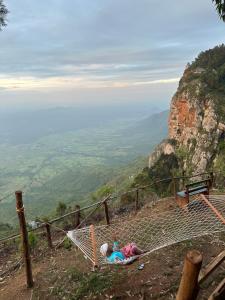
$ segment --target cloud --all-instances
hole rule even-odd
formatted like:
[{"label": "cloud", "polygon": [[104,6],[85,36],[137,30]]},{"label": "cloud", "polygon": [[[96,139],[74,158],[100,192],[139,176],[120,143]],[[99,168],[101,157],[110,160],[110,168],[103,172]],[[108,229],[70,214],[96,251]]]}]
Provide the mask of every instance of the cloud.
[{"label": "cloud", "polygon": [[110,78],[106,80],[104,77],[102,80],[86,77],[71,77],[55,77],[39,79],[32,77],[28,77],[12,78],[14,77],[2,78],[0,76],[0,89],[5,90],[11,90],[30,91],[28,90],[38,91],[47,89],[48,90],[53,90],[74,89],[76,88],[81,89],[88,89],[111,88],[124,88],[141,85],[148,85],[167,84],[179,82],[179,78],[175,78],[163,79],[148,81],[136,81],[132,80],[126,81],[117,81]]},{"label": "cloud", "polygon": [[187,62],[192,60],[200,51],[224,42],[225,27],[218,17],[211,1],[199,0],[175,0],[170,3],[156,0],[90,0],[47,0],[10,0],[7,4],[10,11],[8,27],[0,34],[1,43],[0,52],[0,86],[7,89],[20,90],[66,88],[72,85],[76,88],[105,88],[129,87],[133,85],[159,85],[167,83],[171,80],[175,82],[180,77]]}]

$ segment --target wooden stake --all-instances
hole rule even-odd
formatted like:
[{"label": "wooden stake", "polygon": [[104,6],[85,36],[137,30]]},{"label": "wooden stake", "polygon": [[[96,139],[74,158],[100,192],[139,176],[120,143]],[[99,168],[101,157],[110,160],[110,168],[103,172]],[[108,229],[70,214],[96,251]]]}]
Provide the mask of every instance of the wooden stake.
[{"label": "wooden stake", "polygon": [[97,256],[97,246],[95,234],[94,225],[90,225],[90,233],[92,246],[93,254],[93,266],[94,268],[97,267],[98,263]]},{"label": "wooden stake", "polygon": [[199,289],[198,280],[198,278],[202,263],[202,256],[200,252],[195,250],[193,250],[188,252],[185,258],[182,277],[181,280],[178,292],[176,298],[176,300],[195,300],[197,297]]},{"label": "wooden stake", "polygon": [[33,280],[31,262],[29,247],[28,236],[26,225],[26,222],[24,213],[24,209],[22,197],[22,193],[21,191],[17,191],[15,192],[16,198],[16,208],[19,220],[20,227],[21,233],[21,237],[23,245],[23,250],[25,265],[27,281],[27,286],[28,288],[32,288],[33,286]]},{"label": "wooden stake", "polygon": [[135,211],[137,212],[138,211],[139,203],[139,189],[136,189],[135,205]]},{"label": "wooden stake", "polygon": [[74,215],[74,228],[75,228],[79,227],[80,223],[80,206],[78,205],[75,206],[76,212]]},{"label": "wooden stake", "polygon": [[47,239],[49,248],[51,248],[52,250],[53,247],[51,235],[51,231],[50,224],[48,223],[46,223],[46,227]]},{"label": "wooden stake", "polygon": [[107,199],[102,203],[104,204],[105,216],[107,225],[110,225],[109,215],[108,208]]}]

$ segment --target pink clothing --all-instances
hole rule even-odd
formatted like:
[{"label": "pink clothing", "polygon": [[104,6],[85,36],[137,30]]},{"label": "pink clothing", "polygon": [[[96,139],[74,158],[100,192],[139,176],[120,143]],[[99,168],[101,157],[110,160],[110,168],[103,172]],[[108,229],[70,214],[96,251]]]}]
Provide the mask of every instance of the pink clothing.
[{"label": "pink clothing", "polygon": [[126,259],[127,258],[137,255],[136,254],[137,247],[135,243],[130,243],[128,244],[121,249],[121,251],[124,255]]}]

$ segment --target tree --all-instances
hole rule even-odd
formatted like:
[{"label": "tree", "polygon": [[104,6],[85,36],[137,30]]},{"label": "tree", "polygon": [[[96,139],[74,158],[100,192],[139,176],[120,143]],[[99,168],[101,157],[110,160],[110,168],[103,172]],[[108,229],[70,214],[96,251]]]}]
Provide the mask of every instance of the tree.
[{"label": "tree", "polygon": [[56,212],[57,216],[62,216],[66,213],[67,207],[65,203],[60,201],[58,204],[58,206],[56,208]]},{"label": "tree", "polygon": [[215,5],[219,15],[222,20],[225,21],[225,0],[211,0],[213,1]]},{"label": "tree", "polygon": [[3,0],[0,0],[0,30],[2,30],[2,26],[3,27],[7,25],[6,21],[6,17],[8,13],[8,11],[6,7],[3,2]]}]

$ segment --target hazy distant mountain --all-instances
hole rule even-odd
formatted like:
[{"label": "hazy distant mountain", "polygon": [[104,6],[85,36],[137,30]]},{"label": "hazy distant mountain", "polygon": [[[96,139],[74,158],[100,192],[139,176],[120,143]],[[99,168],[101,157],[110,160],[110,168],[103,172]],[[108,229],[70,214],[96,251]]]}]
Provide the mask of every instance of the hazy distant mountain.
[{"label": "hazy distant mountain", "polygon": [[166,136],[168,132],[168,125],[169,110],[164,111],[159,113],[156,113],[136,123],[135,124],[133,128],[131,128],[131,132],[134,134],[142,134],[146,133],[146,130],[148,130],[150,139],[153,138],[153,139],[158,138],[159,134],[160,135]]},{"label": "hazy distant mountain", "polygon": [[153,113],[158,109],[149,107],[143,108],[133,104],[129,105],[122,105],[100,106],[86,106],[63,108],[56,108],[33,111],[29,110],[22,112],[0,114],[0,142],[4,142],[16,144],[30,143],[44,136],[52,134],[58,134],[70,131],[73,131],[81,129],[98,127],[107,124],[112,121],[123,119],[140,118],[144,115],[149,115]]}]

